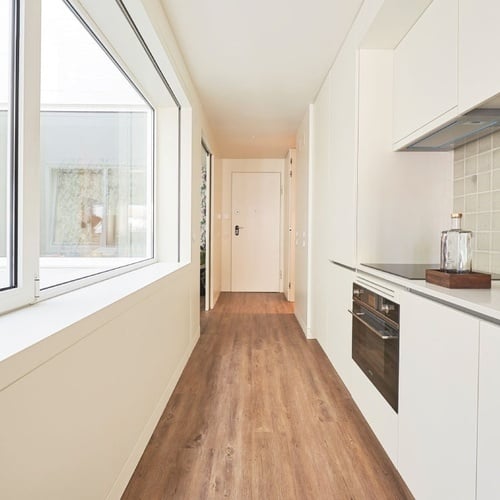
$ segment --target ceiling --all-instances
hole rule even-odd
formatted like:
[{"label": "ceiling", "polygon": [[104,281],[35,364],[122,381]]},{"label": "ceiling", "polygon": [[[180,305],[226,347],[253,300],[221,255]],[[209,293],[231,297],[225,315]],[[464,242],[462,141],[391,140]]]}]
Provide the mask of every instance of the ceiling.
[{"label": "ceiling", "polygon": [[356,15],[362,0],[228,0],[161,0],[198,93],[215,139],[217,154],[224,158],[283,158],[289,148],[295,146],[295,134],[308,106],[314,99]]}]

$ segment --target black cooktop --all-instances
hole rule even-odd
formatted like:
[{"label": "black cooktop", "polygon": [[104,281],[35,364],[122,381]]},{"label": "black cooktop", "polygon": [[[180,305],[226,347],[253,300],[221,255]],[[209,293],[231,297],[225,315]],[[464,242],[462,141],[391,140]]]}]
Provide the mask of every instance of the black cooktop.
[{"label": "black cooktop", "polygon": [[[439,269],[439,264],[402,264],[380,263],[364,263],[362,265],[398,276],[408,279],[415,280],[425,280],[425,273],[426,269]],[[496,274],[492,274],[492,280],[500,280],[500,275]]]}]

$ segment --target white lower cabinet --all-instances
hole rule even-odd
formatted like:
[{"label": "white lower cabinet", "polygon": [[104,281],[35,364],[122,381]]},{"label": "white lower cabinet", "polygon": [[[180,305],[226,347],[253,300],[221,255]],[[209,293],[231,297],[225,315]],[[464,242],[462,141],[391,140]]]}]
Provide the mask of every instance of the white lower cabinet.
[{"label": "white lower cabinet", "polygon": [[500,326],[481,321],[480,330],[479,380],[478,427],[477,466],[477,500],[487,500],[498,498],[500,493],[500,363]]},{"label": "white lower cabinet", "polygon": [[478,380],[479,319],[409,292],[403,292],[400,298],[400,340],[398,469],[410,489],[417,499],[431,500],[436,499],[470,500],[476,497],[476,461]]},{"label": "white lower cabinet", "polygon": [[349,386],[351,376],[352,354],[351,327],[352,329],[351,317],[348,311],[351,307],[352,299],[352,288],[354,276],[354,271],[335,264],[331,264],[331,268],[329,274],[332,295],[328,315],[328,327],[329,335],[327,340],[322,341],[319,339],[323,349],[326,353],[336,370],[346,385]]}]

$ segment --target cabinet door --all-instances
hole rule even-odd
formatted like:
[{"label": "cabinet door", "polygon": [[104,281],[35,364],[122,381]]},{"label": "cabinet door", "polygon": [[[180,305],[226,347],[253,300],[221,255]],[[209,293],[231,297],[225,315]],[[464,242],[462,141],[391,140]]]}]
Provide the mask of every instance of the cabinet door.
[{"label": "cabinet door", "polygon": [[500,379],[500,326],[485,322],[481,322],[480,333],[479,390],[478,419],[478,444],[477,467],[477,500],[497,499],[500,489],[500,399],[499,383]]},{"label": "cabinet door", "polygon": [[477,105],[500,92],[500,66],[498,62],[498,48],[500,44],[500,31],[499,27],[500,11],[500,2],[496,0],[460,0],[459,29],[459,111],[464,112]]},{"label": "cabinet door", "polygon": [[466,314],[411,293],[401,293],[399,408],[399,471],[415,497],[428,500],[459,499],[469,500],[475,498],[476,468],[477,403],[479,320]]},{"label": "cabinet door", "polygon": [[352,364],[351,343],[351,317],[348,311],[351,307],[352,297],[352,287],[354,276],[354,272],[335,264],[330,264],[330,269],[328,276],[331,283],[331,297],[329,298],[328,313],[328,338],[324,339],[318,339],[322,347],[327,354],[334,367],[342,379],[345,385],[349,388],[350,380],[350,372]]},{"label": "cabinet door", "polygon": [[333,236],[331,259],[351,267],[355,267],[356,233],[356,189],[357,167],[357,130],[356,109],[358,68],[355,53],[347,50],[340,54],[331,72],[331,134],[329,138],[331,145],[331,189],[329,195],[332,205],[332,211],[329,215]]},{"label": "cabinet door", "polygon": [[394,142],[400,148],[399,142],[428,124],[432,129],[441,124],[440,117],[445,121],[450,118],[444,114],[457,107],[457,68],[458,56],[457,42],[458,20],[458,0],[434,0],[401,42],[395,50],[394,87]]}]

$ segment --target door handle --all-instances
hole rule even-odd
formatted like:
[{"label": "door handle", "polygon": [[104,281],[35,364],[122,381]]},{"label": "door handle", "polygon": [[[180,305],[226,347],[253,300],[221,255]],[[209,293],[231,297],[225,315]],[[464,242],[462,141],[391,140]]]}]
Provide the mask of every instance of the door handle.
[{"label": "door handle", "polygon": [[240,235],[239,234],[239,230],[242,229],[243,229],[243,227],[238,225],[235,225],[234,230],[235,237],[236,236]]}]

